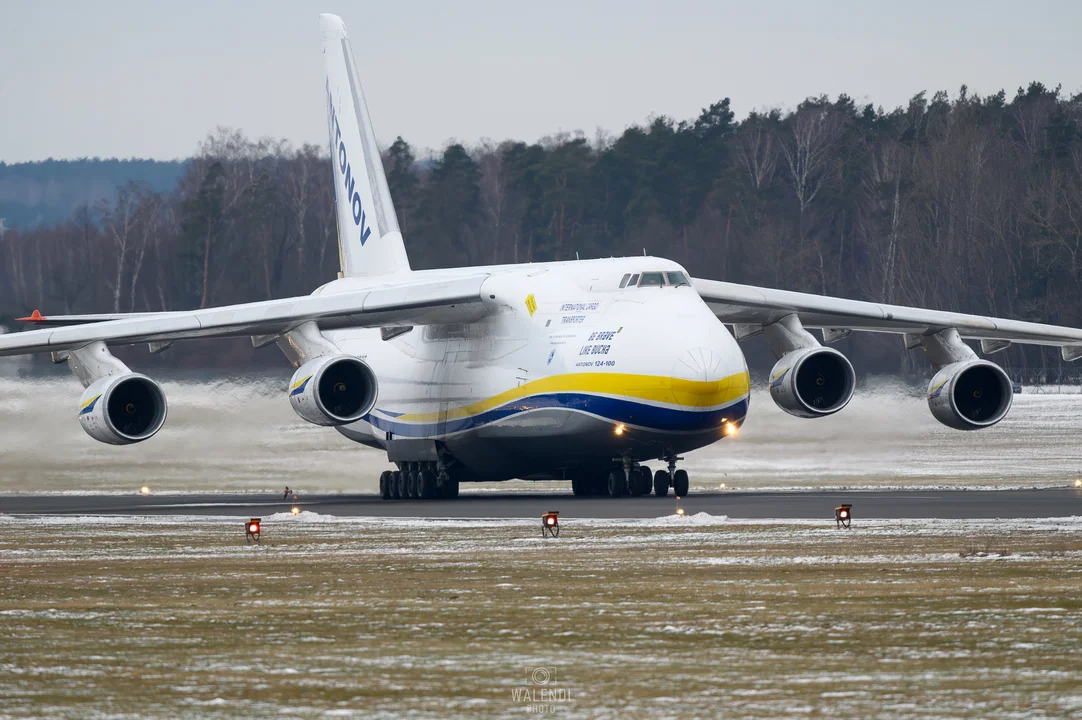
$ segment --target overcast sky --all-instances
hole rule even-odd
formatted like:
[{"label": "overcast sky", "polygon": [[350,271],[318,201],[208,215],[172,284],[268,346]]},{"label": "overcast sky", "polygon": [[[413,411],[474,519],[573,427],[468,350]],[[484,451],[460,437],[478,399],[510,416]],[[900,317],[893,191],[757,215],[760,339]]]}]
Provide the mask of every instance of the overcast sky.
[{"label": "overcast sky", "polygon": [[558,131],[618,132],[655,114],[691,119],[712,102],[729,95],[739,116],[763,106],[793,107],[807,95],[848,93],[860,101],[894,108],[922,89],[955,92],[962,83],[982,94],[1015,89],[1035,78],[1070,94],[1082,90],[1082,2],[1034,0],[868,2],[864,0],[822,2],[647,0],[447,1],[395,0],[299,2],[295,0],[150,2],[146,1],[0,0],[0,159],[7,162],[84,156],[173,158],[188,156],[215,125],[239,127],[252,137],[275,136],[299,143],[326,144],[318,12],[335,12],[346,20],[379,141],[386,146],[399,134],[419,148],[439,148],[451,138],[470,144],[482,138],[535,140]]}]

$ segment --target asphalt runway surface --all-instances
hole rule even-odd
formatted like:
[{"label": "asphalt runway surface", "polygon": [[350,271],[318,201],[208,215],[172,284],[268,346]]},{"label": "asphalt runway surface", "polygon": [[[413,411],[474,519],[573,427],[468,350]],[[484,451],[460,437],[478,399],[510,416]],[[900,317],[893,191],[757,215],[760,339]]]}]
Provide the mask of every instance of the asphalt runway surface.
[{"label": "asphalt runway surface", "polygon": [[[1065,489],[944,491],[760,492],[717,491],[692,494],[684,498],[666,497],[614,498],[602,497],[578,498],[570,494],[514,492],[464,493],[454,500],[382,500],[378,496],[337,494],[304,496],[298,500],[301,510],[334,516],[383,517],[498,518],[537,517],[547,511],[559,511],[563,517],[623,519],[652,518],[673,514],[680,507],[688,514],[702,513],[748,519],[789,518],[833,518],[835,506],[852,503],[854,519],[942,518],[947,519],[1034,518],[1082,515],[1082,489]],[[245,493],[233,494],[210,493],[167,495],[0,495],[0,514],[39,515],[210,515],[254,517],[289,511],[292,505],[278,494]]]}]

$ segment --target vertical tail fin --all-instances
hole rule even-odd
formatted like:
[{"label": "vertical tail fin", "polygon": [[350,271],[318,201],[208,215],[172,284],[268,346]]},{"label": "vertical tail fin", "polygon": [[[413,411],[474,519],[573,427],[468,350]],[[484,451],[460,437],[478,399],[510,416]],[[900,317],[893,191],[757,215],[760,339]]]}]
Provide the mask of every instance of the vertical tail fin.
[{"label": "vertical tail fin", "polygon": [[331,163],[333,167],[341,267],[343,276],[375,275],[410,271],[409,264],[361,86],[352,49],[341,18],[330,14],[320,14],[320,21],[325,66]]}]

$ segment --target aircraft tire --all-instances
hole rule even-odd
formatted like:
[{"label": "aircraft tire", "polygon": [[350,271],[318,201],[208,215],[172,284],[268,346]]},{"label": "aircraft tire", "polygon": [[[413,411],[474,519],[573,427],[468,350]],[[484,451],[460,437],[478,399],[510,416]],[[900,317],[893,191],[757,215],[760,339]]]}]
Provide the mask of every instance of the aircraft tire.
[{"label": "aircraft tire", "polygon": [[654,474],[653,483],[654,494],[658,497],[663,497],[667,496],[670,485],[670,480],[668,472],[664,470],[659,470]]},{"label": "aircraft tire", "polygon": [[639,467],[638,475],[636,478],[639,488],[639,496],[648,496],[651,492],[653,474],[649,467],[643,465]]},{"label": "aircraft tire", "polygon": [[607,481],[607,488],[609,496],[614,498],[621,497],[624,493],[626,489],[626,481],[624,471],[615,470],[609,473]]},{"label": "aircraft tire", "polygon": [[393,475],[392,471],[385,471],[380,474],[379,483],[380,491],[382,499],[391,499],[392,495]]},{"label": "aircraft tire", "polygon": [[680,469],[675,471],[673,478],[673,492],[679,497],[686,497],[689,491],[689,480],[687,472],[684,470]]},{"label": "aircraft tire", "polygon": [[391,499],[401,499],[405,497],[404,492],[404,479],[401,471],[393,471],[391,481]]},{"label": "aircraft tire", "polygon": [[437,480],[435,474],[430,471],[421,471],[416,474],[418,489],[418,496],[424,499],[430,499],[436,497],[437,493]]},{"label": "aircraft tire", "polygon": [[405,497],[409,499],[415,499],[418,497],[416,472],[411,471],[403,473],[406,479],[406,492]]},{"label": "aircraft tire", "polygon": [[639,468],[634,468],[630,471],[627,483],[628,494],[633,497],[640,497],[642,494],[642,488],[640,480],[641,475]]}]

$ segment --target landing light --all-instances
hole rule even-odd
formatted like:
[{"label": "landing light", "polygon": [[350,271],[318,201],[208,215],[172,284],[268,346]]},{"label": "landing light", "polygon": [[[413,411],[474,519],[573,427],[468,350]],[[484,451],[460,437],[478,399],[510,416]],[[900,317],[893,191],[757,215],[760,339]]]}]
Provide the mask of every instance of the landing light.
[{"label": "landing light", "polygon": [[150,489],[149,487],[144,485],[140,489],[141,494],[145,495],[149,495],[150,493]]},{"label": "landing light", "polygon": [[844,504],[837,507],[835,511],[836,527],[844,527],[848,529],[851,523],[852,515],[851,511],[852,505],[848,504]]},{"label": "landing light", "polygon": [[558,511],[550,511],[542,515],[542,537],[546,537],[546,533],[552,537],[557,537],[559,533]]},{"label": "landing light", "polygon": [[622,435],[625,431],[625,424],[618,424],[614,429],[614,434],[618,436]]},{"label": "landing light", "polygon": [[260,538],[261,522],[261,518],[251,518],[246,524],[246,544],[252,542],[259,543]]},{"label": "landing light", "polygon": [[726,421],[723,425],[723,434],[726,436],[732,436],[738,433],[738,426],[734,423],[730,421]]}]

